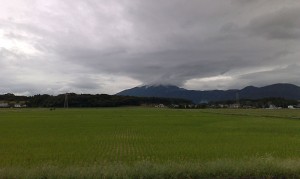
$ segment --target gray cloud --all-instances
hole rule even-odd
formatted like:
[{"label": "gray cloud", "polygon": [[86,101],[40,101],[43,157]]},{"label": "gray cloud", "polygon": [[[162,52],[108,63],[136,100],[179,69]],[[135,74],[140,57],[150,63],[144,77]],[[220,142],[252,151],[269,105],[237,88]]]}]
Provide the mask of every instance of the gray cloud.
[{"label": "gray cloud", "polygon": [[252,20],[248,27],[252,34],[256,35],[260,35],[268,39],[290,39],[295,40],[300,38],[300,7],[292,7],[290,8],[284,8],[279,10],[275,12],[270,13]]},{"label": "gray cloud", "polygon": [[91,78],[93,77],[81,76],[77,77],[79,76],[77,76],[74,80],[74,81],[69,84],[74,88],[77,88],[85,90],[86,89],[90,90],[97,89],[101,88],[101,86],[96,82],[99,80],[95,79]]},{"label": "gray cloud", "polygon": [[[244,81],[245,81],[246,84],[249,84],[261,86],[268,84],[281,83],[291,83],[298,84],[299,82],[300,81],[296,78],[300,75],[299,67],[300,69],[300,65],[294,64],[290,65],[277,68],[265,71],[247,74],[241,75],[239,78]],[[252,79],[257,79],[254,83]]]},{"label": "gray cloud", "polygon": [[46,92],[56,94],[61,92],[100,93],[115,93],[123,89],[142,84],[156,83],[173,84],[195,89],[216,89],[240,88],[249,84],[254,85],[260,85],[281,82],[292,82],[300,86],[297,76],[299,70],[300,24],[299,18],[300,2],[296,0],[279,1],[257,0],[246,1],[234,0],[214,1],[208,0],[196,1],[172,0],[160,1],[118,0],[106,1],[86,0],[60,1],[32,0],[26,3],[20,0],[6,1],[4,6],[0,8],[0,64],[3,69],[0,74],[10,77],[0,80],[2,94],[6,91],[28,94],[41,93]]}]

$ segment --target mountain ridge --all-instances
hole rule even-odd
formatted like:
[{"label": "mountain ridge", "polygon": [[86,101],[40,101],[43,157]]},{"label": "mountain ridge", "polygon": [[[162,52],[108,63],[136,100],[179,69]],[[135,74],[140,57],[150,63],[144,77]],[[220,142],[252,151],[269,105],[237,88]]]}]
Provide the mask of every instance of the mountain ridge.
[{"label": "mountain ridge", "polygon": [[150,97],[181,98],[191,100],[196,103],[200,103],[204,101],[213,101],[232,100],[236,99],[237,93],[240,99],[257,99],[273,97],[278,97],[287,99],[300,100],[300,87],[296,85],[287,83],[279,83],[275,84],[269,85],[263,87],[247,86],[241,89],[217,90],[203,90],[205,91],[197,90],[190,90],[182,88],[172,85],[147,85],[136,87],[122,91],[115,95],[127,96]]}]

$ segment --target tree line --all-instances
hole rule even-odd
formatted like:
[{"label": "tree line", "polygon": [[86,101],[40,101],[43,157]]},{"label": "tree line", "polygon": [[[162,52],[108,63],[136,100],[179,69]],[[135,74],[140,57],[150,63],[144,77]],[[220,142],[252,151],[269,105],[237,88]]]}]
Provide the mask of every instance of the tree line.
[{"label": "tree line", "polygon": [[[82,94],[68,93],[67,96],[68,100],[67,101],[69,107],[110,107],[133,106],[165,104],[163,105],[179,108],[185,108],[193,103],[192,101],[185,99],[170,98],[152,97],[142,97],[124,96],[101,94]],[[7,103],[11,108],[16,104],[22,104],[27,106],[25,107],[46,107],[55,108],[64,107],[65,103],[65,94],[55,95],[57,96],[46,94],[40,94],[32,96],[18,96],[11,93],[0,95],[0,103]],[[285,108],[290,105],[296,106],[299,102],[296,100],[290,100],[282,98],[264,98],[262,99],[241,99],[238,101],[240,107],[266,108],[272,105]],[[237,100],[228,100],[224,101],[216,101],[210,102],[203,104],[196,104],[197,108],[207,108],[223,106],[229,106],[238,102],[236,101]]]},{"label": "tree line", "polygon": [[[102,94],[82,94],[68,93],[67,97],[68,107],[109,107],[132,106],[151,105],[157,104],[172,105],[172,104],[185,105],[193,103],[189,100],[183,99],[148,97],[144,97],[122,96]],[[56,95],[40,94],[32,96],[17,96],[13,94],[9,93],[9,94],[0,95],[0,101],[4,101],[10,103],[25,103],[27,107],[54,107],[58,108],[60,107],[64,107],[65,103],[65,99],[66,95],[64,94]]]}]

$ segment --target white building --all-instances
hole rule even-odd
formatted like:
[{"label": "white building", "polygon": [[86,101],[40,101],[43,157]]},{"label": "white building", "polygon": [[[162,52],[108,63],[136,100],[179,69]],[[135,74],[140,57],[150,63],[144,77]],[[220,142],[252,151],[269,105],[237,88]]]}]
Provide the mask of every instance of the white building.
[{"label": "white building", "polygon": [[160,108],[164,108],[165,107],[164,104],[158,104],[160,105],[156,105],[155,107]]},{"label": "white building", "polygon": [[17,108],[21,108],[22,107],[21,104],[14,104],[14,107]]},{"label": "white building", "polygon": [[268,106],[270,107],[266,109],[278,109],[275,105],[271,104]]}]

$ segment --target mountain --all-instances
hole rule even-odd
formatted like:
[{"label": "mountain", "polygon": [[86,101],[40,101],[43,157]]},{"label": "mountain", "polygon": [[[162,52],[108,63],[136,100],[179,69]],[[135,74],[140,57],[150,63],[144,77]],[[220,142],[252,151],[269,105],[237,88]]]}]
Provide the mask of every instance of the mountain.
[{"label": "mountain", "polygon": [[183,93],[189,90],[184,89],[176,86],[167,85],[155,85],[151,86],[147,86],[135,87],[131,89],[125,90],[119,93],[116,94],[118,95],[135,96],[150,97],[173,97],[180,96],[182,92]]},{"label": "mountain", "polygon": [[238,93],[239,99],[258,99],[272,97],[278,97],[288,99],[300,100],[300,87],[292,84],[274,84],[269,86],[259,87],[249,86],[244,88],[240,90],[232,89],[234,90],[215,90],[203,91],[189,90],[175,86],[169,85],[163,85],[143,86],[137,87],[130,89],[125,90],[118,93],[115,95],[128,96],[151,97],[181,98],[191,100],[196,103],[200,103],[205,102],[212,101],[235,100]]}]

